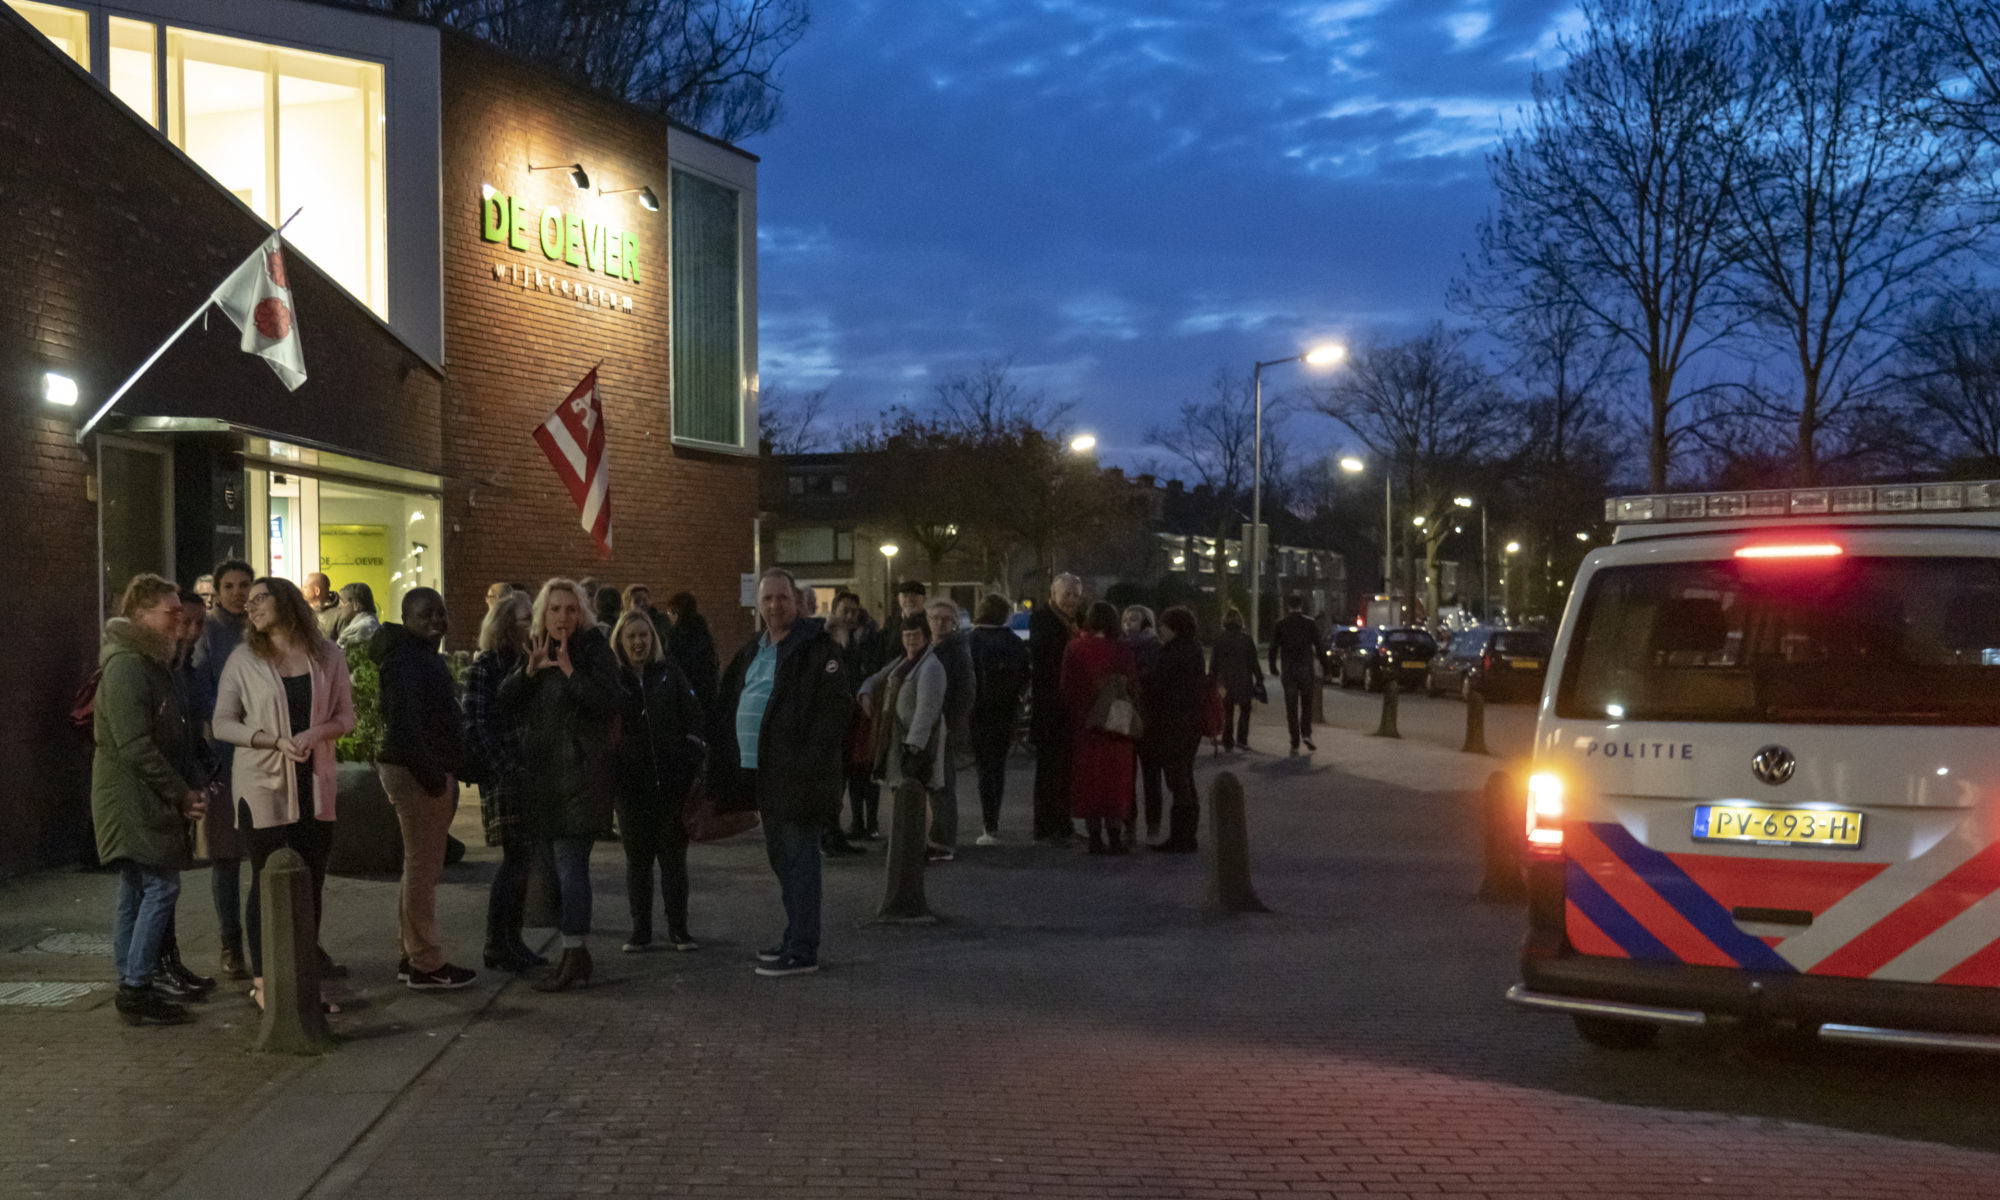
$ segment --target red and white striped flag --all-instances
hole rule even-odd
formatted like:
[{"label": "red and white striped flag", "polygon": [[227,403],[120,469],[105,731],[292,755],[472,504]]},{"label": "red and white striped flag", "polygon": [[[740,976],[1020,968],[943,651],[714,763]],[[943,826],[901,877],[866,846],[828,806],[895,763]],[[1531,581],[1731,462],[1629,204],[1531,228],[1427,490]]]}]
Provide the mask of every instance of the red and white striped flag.
[{"label": "red and white striped flag", "polygon": [[593,369],[533,434],[580,510],[582,528],[594,538],[601,558],[609,556],[612,546],[612,519],[606,453],[606,433],[597,387],[597,369]]}]

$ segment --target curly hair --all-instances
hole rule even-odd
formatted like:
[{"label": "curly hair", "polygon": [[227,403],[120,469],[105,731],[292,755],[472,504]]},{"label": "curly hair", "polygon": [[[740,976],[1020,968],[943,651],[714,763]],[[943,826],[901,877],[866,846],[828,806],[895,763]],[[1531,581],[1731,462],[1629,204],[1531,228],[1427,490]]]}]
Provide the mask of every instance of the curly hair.
[{"label": "curly hair", "polygon": [[270,630],[258,630],[253,621],[245,625],[243,640],[260,659],[271,660],[277,657],[278,652],[270,631],[282,630],[294,644],[305,650],[316,661],[325,661],[333,646],[319,630],[315,614],[297,585],[282,577],[264,577],[253,580],[252,589],[263,586],[272,603],[275,620]]}]

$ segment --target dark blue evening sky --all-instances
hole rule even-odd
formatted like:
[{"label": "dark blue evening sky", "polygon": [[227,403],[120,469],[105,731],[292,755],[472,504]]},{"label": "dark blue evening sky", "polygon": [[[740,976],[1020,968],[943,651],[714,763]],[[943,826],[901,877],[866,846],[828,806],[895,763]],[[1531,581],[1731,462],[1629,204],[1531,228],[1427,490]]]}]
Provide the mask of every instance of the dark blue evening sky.
[{"label": "dark blue evening sky", "polygon": [[[1567,0],[1342,0],[1332,3],[1218,0],[819,0],[812,29],[788,60],[784,123],[745,146],[760,155],[761,383],[794,392],[828,387],[836,421],[927,398],[933,381],[987,358],[1011,357],[1022,379],[1078,406],[1077,426],[1095,429],[1112,461],[1139,460],[1144,429],[1204,392],[1216,365],[1246,372],[1253,359],[1283,357],[1319,337],[1399,336],[1445,313],[1444,290],[1470,249],[1489,198],[1482,155],[1528,97],[1532,69],[1559,65],[1558,36],[1579,26]],[[1295,433],[1316,442],[1335,435],[1324,418],[1299,418]]]}]

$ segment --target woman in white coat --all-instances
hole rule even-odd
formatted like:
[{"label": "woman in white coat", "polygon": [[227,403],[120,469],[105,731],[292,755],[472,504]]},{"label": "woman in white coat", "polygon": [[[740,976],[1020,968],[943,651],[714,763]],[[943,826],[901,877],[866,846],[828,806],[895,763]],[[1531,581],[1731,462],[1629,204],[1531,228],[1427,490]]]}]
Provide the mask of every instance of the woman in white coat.
[{"label": "woman in white coat", "polygon": [[314,614],[297,586],[280,577],[255,580],[246,604],[247,621],[243,641],[229,656],[220,678],[212,728],[215,738],[236,746],[231,783],[239,831],[248,846],[253,871],[244,927],[255,985],[251,994],[262,1006],[261,873],[271,853],[286,846],[300,853],[313,879],[314,931],[317,938],[326,867],[332,844],[336,794],[335,742],[355,727],[350,677],[343,653],[320,633]]},{"label": "woman in white coat", "polygon": [[[932,651],[929,626],[922,610],[903,617],[900,633],[903,653],[864,683],[859,696],[864,711],[875,718],[875,777],[893,790],[907,778],[915,778],[924,788],[927,796],[926,829],[930,828],[928,806],[944,786],[944,708],[947,685],[946,669]],[[927,838],[926,861],[950,861],[954,851]]]}]

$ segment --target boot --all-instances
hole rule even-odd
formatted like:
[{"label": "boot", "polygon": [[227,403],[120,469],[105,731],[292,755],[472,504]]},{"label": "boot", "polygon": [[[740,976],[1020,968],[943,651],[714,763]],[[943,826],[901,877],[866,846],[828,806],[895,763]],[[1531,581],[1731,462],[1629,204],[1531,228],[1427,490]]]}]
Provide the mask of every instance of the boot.
[{"label": "boot", "polygon": [[176,944],[171,946],[162,954],[160,966],[186,988],[201,992],[203,998],[217,987],[217,980],[211,977],[201,976],[185,965]]},{"label": "boot", "polygon": [[136,987],[120,984],[114,1002],[115,1010],[128,1025],[137,1026],[149,1021],[158,1024],[184,1024],[193,1019],[185,1008],[166,999],[149,986]]},{"label": "boot", "polygon": [[242,981],[251,978],[245,959],[241,934],[223,942],[220,954],[219,966],[223,976],[232,981]]},{"label": "boot", "polygon": [[593,969],[590,953],[585,945],[572,948],[565,948],[556,968],[551,974],[533,985],[534,989],[541,992],[560,992],[575,986],[587,988]]}]

